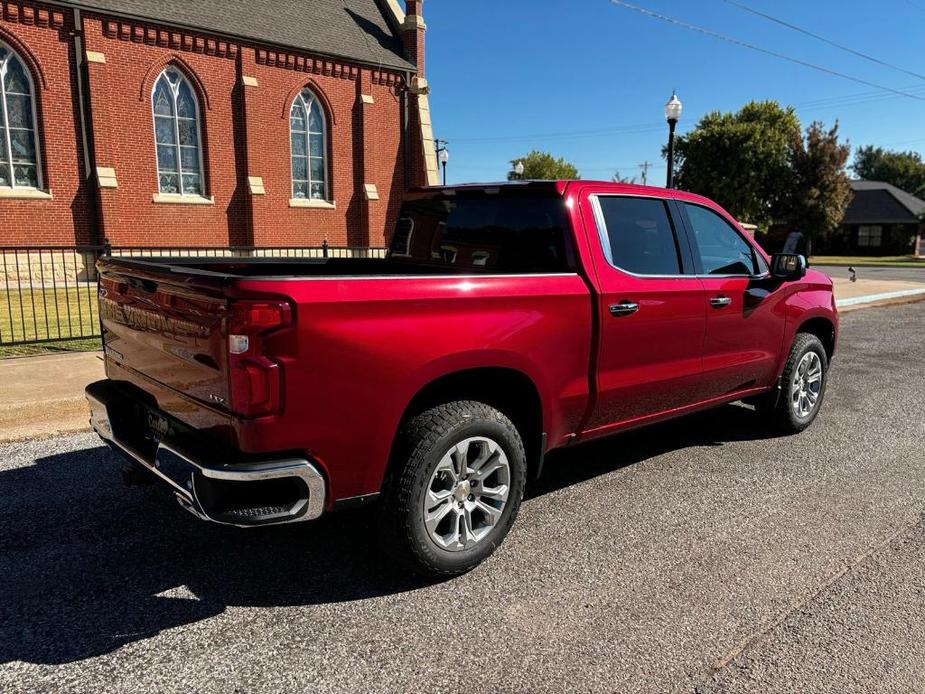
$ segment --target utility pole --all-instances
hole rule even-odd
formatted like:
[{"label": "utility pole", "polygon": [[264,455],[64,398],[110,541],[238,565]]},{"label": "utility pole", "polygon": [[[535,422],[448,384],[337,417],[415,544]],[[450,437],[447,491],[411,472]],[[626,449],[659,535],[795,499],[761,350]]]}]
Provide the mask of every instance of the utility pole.
[{"label": "utility pole", "polygon": [[642,169],[642,184],[647,186],[647,176],[649,167],[653,166],[655,164],[646,160],[638,166]]}]

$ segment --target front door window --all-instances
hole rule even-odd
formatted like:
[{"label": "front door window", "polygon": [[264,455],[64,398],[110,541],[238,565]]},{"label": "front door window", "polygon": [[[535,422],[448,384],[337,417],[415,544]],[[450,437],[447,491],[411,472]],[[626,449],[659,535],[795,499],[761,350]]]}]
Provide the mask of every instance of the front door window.
[{"label": "front door window", "polygon": [[692,234],[701,263],[703,275],[739,275],[750,276],[758,273],[760,268],[753,248],[724,218],[705,207],[690,203],[684,203],[690,223]]}]

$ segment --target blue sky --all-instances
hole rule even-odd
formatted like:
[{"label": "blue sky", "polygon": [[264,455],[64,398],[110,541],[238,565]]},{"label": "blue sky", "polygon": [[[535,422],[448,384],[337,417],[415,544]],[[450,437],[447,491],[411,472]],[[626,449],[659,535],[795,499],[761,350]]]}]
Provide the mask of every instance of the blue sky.
[{"label": "blue sky", "polygon": [[[750,99],[772,99],[795,106],[804,126],[815,120],[840,123],[840,132],[853,146],[871,144],[925,153],[925,81],[872,63],[755,16],[721,0],[627,0],[639,6],[871,82],[920,94],[924,100],[898,96],[793,64],[678,27],[612,4],[609,0],[429,0],[423,4],[427,31],[427,76],[432,88],[431,105],[436,136],[450,141],[449,182],[502,180],[509,168],[509,160],[532,149],[547,150],[576,164],[585,179],[609,179],[616,169],[623,175],[639,175],[641,161],[656,162],[648,182],[664,185],[665,169],[659,151],[667,136],[662,107],[675,88],[685,105],[678,131],[684,132],[709,110],[735,110]],[[744,4],[911,71],[925,75],[925,0],[738,0]]]}]

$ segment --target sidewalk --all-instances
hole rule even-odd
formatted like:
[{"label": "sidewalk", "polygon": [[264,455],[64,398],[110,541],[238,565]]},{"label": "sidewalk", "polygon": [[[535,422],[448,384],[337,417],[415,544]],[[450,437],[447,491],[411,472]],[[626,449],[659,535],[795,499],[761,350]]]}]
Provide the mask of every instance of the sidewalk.
[{"label": "sidewalk", "polygon": [[14,358],[0,360],[0,443],[31,438],[40,438],[88,429],[88,410],[83,391],[86,384],[105,377],[100,352],[76,353]]},{"label": "sidewalk", "polygon": [[853,282],[845,278],[837,278],[833,279],[837,305],[840,311],[848,311],[873,305],[896,303],[904,303],[910,301],[925,299],[925,283],[919,282],[891,280],[860,280]]},{"label": "sidewalk", "polygon": [[[31,438],[40,438],[88,429],[88,408],[82,391],[88,383],[103,378],[104,372],[100,351],[31,357],[0,359],[0,443]],[[854,283],[842,278],[834,278],[835,292],[840,311],[848,311],[873,305],[908,302],[925,298],[925,283],[898,281],[860,280]]]}]

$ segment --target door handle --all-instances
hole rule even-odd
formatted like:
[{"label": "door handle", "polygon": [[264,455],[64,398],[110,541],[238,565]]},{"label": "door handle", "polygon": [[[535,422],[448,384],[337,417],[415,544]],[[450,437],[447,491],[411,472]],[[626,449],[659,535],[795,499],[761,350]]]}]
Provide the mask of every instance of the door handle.
[{"label": "door handle", "polygon": [[710,299],[710,305],[715,308],[722,308],[727,306],[732,303],[732,298],[723,296],[718,296]]},{"label": "door handle", "polygon": [[628,301],[621,301],[620,303],[611,305],[609,307],[609,311],[612,316],[617,317],[629,315],[634,313],[639,310],[639,305],[636,303]]}]

